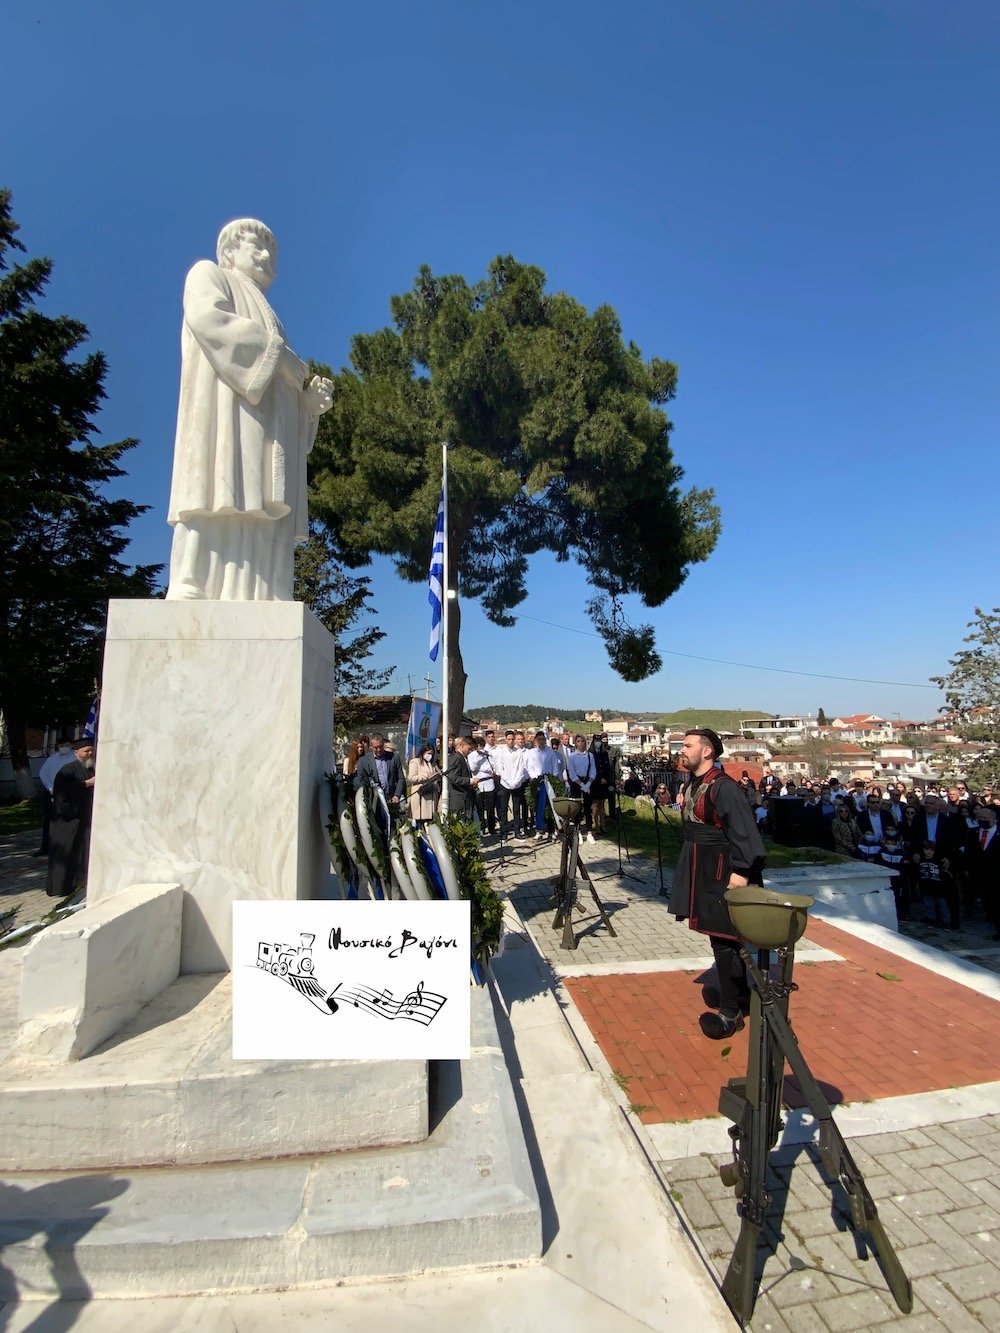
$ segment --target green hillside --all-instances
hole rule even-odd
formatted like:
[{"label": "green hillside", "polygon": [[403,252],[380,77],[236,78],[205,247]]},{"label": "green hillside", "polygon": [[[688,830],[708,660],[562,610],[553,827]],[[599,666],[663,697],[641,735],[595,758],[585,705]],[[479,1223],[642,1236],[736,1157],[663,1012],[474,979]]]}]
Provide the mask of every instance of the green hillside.
[{"label": "green hillside", "polygon": [[775,716],[766,711],[751,708],[729,709],[703,709],[687,708],[664,714],[658,714],[652,720],[662,729],[679,730],[684,727],[693,726],[706,726],[718,731],[737,731],[739,720],[750,718],[769,718]]},{"label": "green hillside", "polygon": [[[751,708],[729,709],[687,708],[668,713],[658,713],[654,711],[606,709],[602,711],[604,721],[625,716],[638,718],[652,723],[661,729],[679,730],[689,726],[707,726],[719,731],[735,731],[740,719],[754,717],[774,717],[768,712]],[[584,713],[590,709],[562,709],[553,706],[497,704],[485,707],[467,709],[467,715],[475,719],[487,718],[505,724],[556,717],[566,722],[576,722],[580,731],[595,730],[595,724],[583,723]]]}]

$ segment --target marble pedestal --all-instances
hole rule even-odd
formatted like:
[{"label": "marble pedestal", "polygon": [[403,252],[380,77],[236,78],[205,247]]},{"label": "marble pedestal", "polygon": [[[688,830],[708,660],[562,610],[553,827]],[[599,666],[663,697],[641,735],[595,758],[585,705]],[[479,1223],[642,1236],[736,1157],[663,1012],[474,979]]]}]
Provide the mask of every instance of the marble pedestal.
[{"label": "marble pedestal", "polygon": [[318,898],[330,894],[330,870],[324,835],[317,813],[317,791],[332,762],[334,639],[304,605],[289,602],[113,601],[110,605],[104,668],[88,896],[93,904],[138,883],[180,883],[184,893],[180,969],[183,974],[226,970],[231,964],[231,904],[235,899]]}]

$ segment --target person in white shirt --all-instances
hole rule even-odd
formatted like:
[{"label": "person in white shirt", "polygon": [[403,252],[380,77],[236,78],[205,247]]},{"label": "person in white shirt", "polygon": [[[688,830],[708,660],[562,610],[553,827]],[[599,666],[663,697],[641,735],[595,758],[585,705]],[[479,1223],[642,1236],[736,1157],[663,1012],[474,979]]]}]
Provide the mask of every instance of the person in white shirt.
[{"label": "person in white shirt", "polygon": [[574,740],[574,749],[568,757],[568,767],[570,791],[571,795],[582,798],[584,805],[584,817],[587,841],[591,843],[595,842],[592,830],[592,809],[591,786],[597,776],[596,764],[592,753],[588,751],[585,736],[578,734]]},{"label": "person in white shirt", "polygon": [[478,782],[475,794],[475,800],[484,836],[494,836],[497,831],[497,788],[491,756],[487,753],[485,739],[481,736],[473,737],[474,748],[467,757],[472,775]]},{"label": "person in white shirt", "polygon": [[527,782],[526,755],[523,744],[523,734],[519,739],[512,730],[506,733],[506,745],[498,748],[493,757],[493,766],[500,781],[498,804],[501,838],[511,837],[511,821],[513,824],[513,835],[524,837],[526,830],[526,813],[524,797],[524,789]]},{"label": "person in white shirt", "polygon": [[544,837],[546,833],[546,821],[545,816],[547,796],[544,781],[545,776],[562,776],[562,771],[559,758],[547,744],[544,731],[539,730],[535,734],[533,747],[527,752],[526,767],[529,779],[538,783],[534,814],[535,824],[534,838]]}]

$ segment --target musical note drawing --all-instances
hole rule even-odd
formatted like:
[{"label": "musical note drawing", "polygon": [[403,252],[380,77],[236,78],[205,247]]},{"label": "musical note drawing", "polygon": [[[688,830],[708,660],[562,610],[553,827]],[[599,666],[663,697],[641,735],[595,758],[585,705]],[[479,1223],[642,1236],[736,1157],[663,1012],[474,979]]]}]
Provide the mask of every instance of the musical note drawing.
[{"label": "musical note drawing", "polygon": [[341,998],[351,1003],[354,1007],[390,1021],[400,1018],[416,1022],[426,1026],[430,1024],[446,1002],[448,997],[424,990],[423,982],[419,982],[417,990],[408,994],[402,1000],[396,1000],[387,989],[379,991],[364,985],[341,992]]},{"label": "musical note drawing", "polygon": [[425,990],[423,981],[418,981],[416,989],[397,1001],[388,988],[377,989],[363,984],[350,989],[341,989],[342,982],[329,991],[313,974],[312,946],[315,936],[302,934],[300,945],[294,946],[261,941],[258,946],[257,966],[285,982],[322,1013],[331,1016],[339,1011],[341,1004],[348,1004],[356,1009],[390,1021],[400,1018],[427,1026],[431,1023],[446,1002],[447,997]]}]

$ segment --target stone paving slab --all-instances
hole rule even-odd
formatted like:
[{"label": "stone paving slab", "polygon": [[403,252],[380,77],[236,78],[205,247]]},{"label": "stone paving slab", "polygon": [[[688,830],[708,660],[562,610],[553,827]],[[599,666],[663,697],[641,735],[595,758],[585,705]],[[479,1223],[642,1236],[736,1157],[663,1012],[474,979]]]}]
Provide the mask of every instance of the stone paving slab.
[{"label": "stone paving slab", "polygon": [[[976,914],[954,933],[920,920],[904,923],[901,932],[867,932],[849,921],[834,925],[814,914],[797,956],[803,990],[794,998],[792,1016],[818,1078],[831,1042],[826,1034],[822,1060],[804,1029],[813,1019],[841,1025],[837,1043],[846,1053],[835,1072],[845,1082],[862,1073],[875,1090],[837,1116],[857,1119],[850,1145],[915,1291],[914,1311],[905,1316],[896,1308],[880,1270],[846,1225],[846,1195],[823,1174],[808,1113],[785,1112],[792,1131],[773,1154],[770,1184],[774,1197],[759,1259],[762,1281],[751,1329],[758,1333],[824,1333],[880,1327],[912,1333],[934,1330],[1000,1331],[1000,1081],[985,1082],[999,1057],[996,983],[1000,954],[989,923]],[[718,1176],[726,1125],[716,1112],[720,1084],[742,1072],[736,1043],[707,1043],[699,1033],[688,1049],[660,1049],[650,1029],[663,1016],[695,1017],[707,950],[665,911],[656,867],[635,858],[628,868],[642,878],[619,880],[617,855],[589,845],[582,852],[595,873],[609,874],[599,885],[616,925],[631,922],[616,941],[588,931],[573,954],[562,952],[551,926],[548,877],[558,872],[556,849],[514,854],[497,880],[521,913],[565,1000],[567,1017],[591,1063],[612,1083],[640,1141],[721,1282],[739,1227],[735,1198]],[[712,1137],[692,1133],[693,1148],[666,1161],[656,1150],[662,1129],[684,1134],[687,1124],[642,1126],[652,1115],[639,1110],[647,1088],[598,1047],[601,1026],[615,1022],[658,1091],[702,1084],[713,1118],[689,1121],[691,1131],[715,1127]],[[931,1046],[939,1076],[922,1082],[940,1084],[946,1061],[961,1085],[911,1096],[879,1096],[880,1081],[913,1078],[914,1054]],[[859,1048],[859,993],[875,990]],[[630,1014],[614,1013],[613,991],[633,1002]],[[691,1056],[717,1062],[697,1080]],[[673,1064],[673,1075],[653,1068],[657,1055]],[[641,990],[655,985],[664,987],[658,1004]],[[584,989],[606,1005],[581,1003]],[[861,1048],[883,1040],[881,1056]],[[850,1057],[856,1050],[865,1057],[863,1072]],[[838,1014],[851,989],[854,1003]],[[872,1134],[884,1120],[892,1127]]]},{"label": "stone paving slab", "polygon": [[[575,917],[576,950],[561,950],[561,933],[552,930],[554,888],[551,882],[559,873],[560,844],[547,840],[516,840],[505,844],[502,866],[497,843],[485,845],[485,858],[496,888],[505,891],[527,927],[540,953],[560,976],[566,968],[578,973],[592,964],[601,967],[611,963],[634,964],[655,961],[706,967],[712,962],[707,939],[670,915],[666,897],[660,895],[659,870],[655,860],[636,855],[621,864],[625,874],[619,878],[617,845],[601,838],[594,844],[581,843],[580,853],[617,935],[612,937],[604,927],[584,880],[578,878],[578,900],[582,907]],[[820,954],[820,947],[804,941],[800,951],[802,955]],[[664,866],[664,884],[669,892],[673,872]]]},{"label": "stone paving slab", "polygon": [[[825,1177],[816,1149],[809,1144],[777,1148],[772,1155],[767,1186],[772,1193],[766,1238],[759,1251],[760,1293],[750,1326],[754,1333],[850,1333],[876,1325],[911,1333],[917,1330],[997,1330],[1000,1304],[1000,1114],[982,1118],[852,1140],[851,1149],[878,1207],[879,1215],[914,1290],[914,1312],[905,1316],[897,1309],[874,1258],[859,1258],[843,1188]],[[728,1157],[705,1154],[659,1166],[721,1281],[740,1227],[733,1192],[723,1185],[717,1169]]]},{"label": "stone paving slab", "polygon": [[59,901],[46,895],[47,858],[32,855],[39,845],[40,829],[22,831],[0,838],[0,916],[16,909],[15,927],[42,920]]}]

